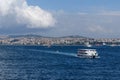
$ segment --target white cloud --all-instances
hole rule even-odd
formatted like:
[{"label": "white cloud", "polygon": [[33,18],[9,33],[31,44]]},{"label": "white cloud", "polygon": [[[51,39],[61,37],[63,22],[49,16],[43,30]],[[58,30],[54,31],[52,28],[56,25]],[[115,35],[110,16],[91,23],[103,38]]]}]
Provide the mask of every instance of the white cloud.
[{"label": "white cloud", "polygon": [[105,27],[98,25],[93,25],[89,27],[88,26],[88,30],[91,32],[96,33],[110,33],[113,32],[109,29],[106,29]]},{"label": "white cloud", "polygon": [[[28,5],[26,0],[0,0],[0,21],[5,20],[5,22],[0,22],[1,25],[0,26],[3,27],[5,26],[5,24],[9,24],[9,26],[7,25],[7,27],[12,26],[15,26],[12,24],[16,22],[16,25],[24,25],[28,27],[29,28],[46,28],[52,26],[54,26],[55,22],[55,20],[50,12],[44,10],[37,6],[30,6]],[[7,20],[11,20],[14,22],[9,21]]]},{"label": "white cloud", "polygon": [[106,11],[108,10],[104,11],[106,10],[102,11],[98,13],[96,13],[97,15],[110,16],[120,16],[120,11]]},{"label": "white cloud", "polygon": [[99,12],[100,15],[98,15],[98,13],[92,13],[83,14],[73,13],[74,14],[69,13],[61,14],[57,15],[56,20],[57,18],[58,24],[56,24],[57,27],[49,33],[52,33],[52,35],[75,35],[73,34],[78,35],[83,35],[91,37],[116,37],[115,35],[119,36],[118,35],[120,34],[119,28],[120,30],[119,24],[120,26],[120,16],[116,16],[110,15],[111,16],[103,15],[102,14],[102,13],[103,12]]},{"label": "white cloud", "polygon": [[78,15],[88,15],[88,13],[80,12],[79,11]]}]

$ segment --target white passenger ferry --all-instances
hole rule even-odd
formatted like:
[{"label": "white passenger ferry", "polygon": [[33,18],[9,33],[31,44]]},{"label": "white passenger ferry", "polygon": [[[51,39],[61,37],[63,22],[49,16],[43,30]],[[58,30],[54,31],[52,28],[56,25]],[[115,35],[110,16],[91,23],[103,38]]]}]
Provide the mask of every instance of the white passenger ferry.
[{"label": "white passenger ferry", "polygon": [[79,49],[77,55],[78,57],[83,58],[98,58],[98,54],[96,50],[97,49]]}]

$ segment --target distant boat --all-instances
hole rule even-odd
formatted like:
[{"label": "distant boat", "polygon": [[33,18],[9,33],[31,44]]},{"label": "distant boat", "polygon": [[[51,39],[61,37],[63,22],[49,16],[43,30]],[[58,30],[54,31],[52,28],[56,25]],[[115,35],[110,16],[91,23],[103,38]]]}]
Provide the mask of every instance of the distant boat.
[{"label": "distant boat", "polygon": [[47,47],[51,47],[50,43],[48,46],[47,44]]},{"label": "distant boat", "polygon": [[47,44],[43,44],[43,46],[47,46],[48,48],[52,46],[53,45]]},{"label": "distant boat", "polygon": [[83,58],[98,58],[98,54],[96,50],[97,49],[79,49],[77,55],[78,57]]},{"label": "distant boat", "polygon": [[103,44],[101,45],[105,46],[107,44],[103,42]]},{"label": "distant boat", "polygon": [[85,45],[87,47],[92,47],[92,45],[88,42],[86,42]]},{"label": "distant boat", "polygon": [[112,44],[109,46],[113,47],[118,46],[116,44]]}]

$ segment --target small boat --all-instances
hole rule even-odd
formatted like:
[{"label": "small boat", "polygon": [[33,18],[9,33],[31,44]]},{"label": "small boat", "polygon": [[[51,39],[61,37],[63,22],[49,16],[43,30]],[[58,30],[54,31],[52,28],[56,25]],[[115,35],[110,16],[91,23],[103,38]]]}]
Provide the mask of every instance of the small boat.
[{"label": "small boat", "polygon": [[88,42],[86,42],[85,45],[87,47],[92,47],[92,45]]},{"label": "small boat", "polygon": [[78,57],[83,58],[98,58],[98,54],[96,50],[97,49],[79,49],[77,55]]}]

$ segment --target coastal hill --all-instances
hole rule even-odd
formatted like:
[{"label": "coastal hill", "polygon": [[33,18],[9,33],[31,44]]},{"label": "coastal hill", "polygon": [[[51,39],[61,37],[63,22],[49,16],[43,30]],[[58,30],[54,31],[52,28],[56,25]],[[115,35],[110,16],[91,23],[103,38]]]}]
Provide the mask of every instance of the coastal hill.
[{"label": "coastal hill", "polygon": [[89,38],[87,37],[76,35],[71,35],[69,36],[64,36],[60,38]]},{"label": "coastal hill", "polygon": [[26,35],[9,35],[9,38],[14,38],[27,37],[44,37],[40,35],[28,34]]},{"label": "coastal hill", "polygon": [[65,36],[59,37],[52,37],[44,36],[33,34],[29,34],[25,35],[9,35],[6,37],[12,38],[16,38],[25,37],[29,37],[42,38],[87,38],[87,37],[76,35]]},{"label": "coastal hill", "polygon": [[0,44],[3,45],[85,45],[87,44],[100,46],[98,45],[108,45],[117,46],[115,45],[119,46],[120,44],[120,39],[110,39],[106,38],[102,39],[103,38],[99,39],[90,38],[86,37],[77,35],[66,36],[60,37],[49,37],[38,35],[32,34],[29,34],[25,35],[10,35],[0,36]]}]

